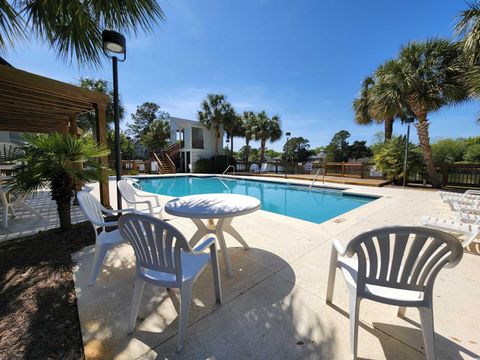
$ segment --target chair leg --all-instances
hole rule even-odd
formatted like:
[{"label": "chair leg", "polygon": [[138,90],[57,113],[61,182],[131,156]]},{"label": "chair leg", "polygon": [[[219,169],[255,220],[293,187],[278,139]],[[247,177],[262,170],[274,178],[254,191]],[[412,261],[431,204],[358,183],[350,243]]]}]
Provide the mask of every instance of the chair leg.
[{"label": "chair leg", "polygon": [[188,282],[188,283],[182,283],[180,302],[179,326],[179,330],[177,342],[177,352],[180,353],[183,349],[186,333],[186,328],[187,326],[189,313],[192,297],[193,281],[192,283]]},{"label": "chair leg", "polygon": [[127,331],[129,334],[133,332],[135,327],[136,321],[138,316],[139,308],[143,291],[144,290],[145,282],[143,279],[136,277],[135,280],[134,284],[134,288],[132,300],[132,304],[130,317]]},{"label": "chair leg", "polygon": [[94,285],[99,272],[102,265],[105,257],[109,249],[109,245],[97,244],[95,246],[95,250],[93,262],[91,272],[89,283],[89,285]]},{"label": "chair leg", "polygon": [[433,309],[428,307],[420,307],[419,310],[420,318],[421,322],[424,341],[425,345],[426,355],[427,360],[435,360],[436,356],[435,355],[435,337],[434,328],[433,313]]},{"label": "chair leg", "polygon": [[406,309],[406,307],[399,307],[398,310],[397,316],[400,317],[405,317]]},{"label": "chair leg", "polygon": [[214,279],[215,297],[217,303],[222,303],[222,293],[221,286],[220,273],[218,259],[216,246],[212,245],[210,248],[210,252],[212,268],[213,276]]},{"label": "chair leg", "polygon": [[332,245],[332,247],[329,270],[328,281],[326,298],[326,302],[328,303],[332,303],[333,299],[333,294],[334,290],[336,273],[338,257],[338,254],[335,248]]},{"label": "chair leg", "polygon": [[350,307],[349,317],[350,319],[350,324],[351,346],[352,358],[355,360],[357,359],[358,343],[358,333],[359,311],[361,298],[358,298],[356,294],[356,289],[350,289],[349,293],[350,297],[349,305]]}]

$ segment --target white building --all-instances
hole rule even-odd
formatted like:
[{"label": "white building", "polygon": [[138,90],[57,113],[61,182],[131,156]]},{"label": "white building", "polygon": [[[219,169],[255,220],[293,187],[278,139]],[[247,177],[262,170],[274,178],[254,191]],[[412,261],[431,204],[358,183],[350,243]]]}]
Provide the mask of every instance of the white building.
[{"label": "white building", "polygon": [[[207,129],[198,121],[189,120],[175,117],[170,117],[170,143],[181,141],[180,155],[180,162],[179,167],[181,172],[190,172],[189,165],[190,163],[192,168],[197,160],[202,159],[211,159],[215,154],[215,129]],[[223,129],[220,129],[220,138],[218,142],[218,155],[223,155],[223,141],[224,133]]]}]

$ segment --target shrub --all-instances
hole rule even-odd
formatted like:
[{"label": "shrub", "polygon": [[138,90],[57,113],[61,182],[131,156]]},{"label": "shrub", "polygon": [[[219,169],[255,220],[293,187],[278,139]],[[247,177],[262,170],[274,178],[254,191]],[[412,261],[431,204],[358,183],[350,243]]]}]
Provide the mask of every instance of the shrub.
[{"label": "shrub", "polygon": [[[388,179],[397,182],[401,179],[403,179],[404,154],[405,146],[405,137],[401,136],[399,137],[394,137],[375,149],[374,160],[376,167],[385,174]],[[418,146],[410,143],[407,164],[409,172],[417,172],[423,168],[423,157],[421,151]]]},{"label": "shrub", "polygon": [[469,145],[465,153],[464,158],[466,162],[480,163],[480,144]]},{"label": "shrub", "polygon": [[215,171],[215,166],[213,161],[209,159],[200,159],[195,162],[193,169],[193,172],[198,173],[214,173]]},{"label": "shrub", "polygon": [[211,160],[212,161],[214,165],[215,173],[223,173],[228,166],[232,165],[236,167],[237,162],[236,161],[232,156],[226,155],[218,155],[215,163],[215,157],[212,157]]}]

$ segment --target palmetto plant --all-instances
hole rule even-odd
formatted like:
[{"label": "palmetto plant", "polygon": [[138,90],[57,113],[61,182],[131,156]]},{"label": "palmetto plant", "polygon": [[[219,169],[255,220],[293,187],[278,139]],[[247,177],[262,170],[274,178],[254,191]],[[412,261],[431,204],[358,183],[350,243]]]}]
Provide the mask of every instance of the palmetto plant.
[{"label": "palmetto plant", "polygon": [[415,116],[418,121],[416,125],[419,139],[427,169],[428,174],[434,187],[438,187],[440,183],[433,162],[429,136],[429,127],[428,114],[449,105],[456,104],[467,99],[467,93],[465,85],[462,79],[465,73],[466,68],[460,57],[459,47],[455,44],[443,39],[434,38],[423,42],[411,42],[401,49],[399,58],[391,63],[388,70],[381,74],[381,81],[396,87],[397,90],[405,101],[407,107]]},{"label": "palmetto plant", "polygon": [[269,118],[265,111],[262,111],[256,115],[252,131],[253,136],[255,140],[260,141],[260,160],[263,161],[265,160],[265,154],[266,142],[269,141],[273,142],[279,140],[281,137],[282,133],[280,125],[280,119],[278,115]]},{"label": "palmetto plant", "polygon": [[216,161],[218,153],[218,146],[221,134],[221,131],[224,125],[232,115],[233,109],[231,105],[226,100],[225,96],[222,94],[208,94],[206,100],[202,101],[201,105],[201,109],[198,113],[198,120],[208,129],[214,129],[215,133],[215,148],[214,152]]},{"label": "palmetto plant", "polygon": [[[55,133],[51,134],[24,134],[26,144],[23,148],[25,155],[21,160],[23,164],[16,176],[11,179],[7,185],[12,192],[30,193],[43,188],[50,188],[52,198],[56,203],[60,222],[61,230],[65,230],[71,227],[71,201],[74,195],[74,184],[78,182],[87,182],[101,179],[103,172],[98,162],[89,160],[110,154],[108,148],[97,145],[93,139],[89,136],[78,137],[66,134]],[[82,165],[88,161],[88,167]]]},{"label": "palmetto plant", "polygon": [[100,0],[70,0],[66,1],[50,0],[16,0],[12,1],[0,0],[0,50],[5,50],[8,45],[13,46],[17,40],[31,36],[39,38],[52,47],[58,56],[68,61],[75,59],[81,64],[91,63],[89,64],[99,65],[102,58],[102,45],[101,32],[105,29],[113,29],[123,33],[137,35],[138,31],[148,32],[152,31],[155,25],[165,20],[165,15],[156,0],[136,0],[122,1]]}]

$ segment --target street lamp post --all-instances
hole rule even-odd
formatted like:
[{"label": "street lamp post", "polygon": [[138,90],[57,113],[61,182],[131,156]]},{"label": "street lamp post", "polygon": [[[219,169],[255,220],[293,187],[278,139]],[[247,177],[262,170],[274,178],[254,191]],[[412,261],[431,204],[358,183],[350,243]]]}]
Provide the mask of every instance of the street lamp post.
[{"label": "street lamp post", "polygon": [[[106,56],[112,59],[113,75],[114,105],[114,121],[115,143],[115,158],[116,178],[117,184],[121,179],[121,173],[122,169],[121,162],[120,134],[119,113],[118,86],[118,61],[123,62],[126,60],[126,41],[124,36],[119,33],[112,30],[104,30],[102,34],[103,50]],[[122,209],[122,199],[117,185],[117,208]],[[119,61],[116,54],[122,54],[123,58]]]},{"label": "street lamp post", "polygon": [[227,132],[226,144],[227,144],[227,169],[230,164],[229,163],[229,151],[228,149],[230,140],[229,135]]},{"label": "street lamp post", "polygon": [[285,134],[287,139],[285,148],[285,152],[284,169],[284,176],[286,180],[287,178],[287,166],[288,156],[287,158],[288,152],[289,139],[291,135],[291,133],[290,132],[286,132],[286,134]]},{"label": "street lamp post", "polygon": [[410,124],[414,122],[416,120],[412,117],[408,118],[407,117],[404,121],[407,125],[407,131],[405,147],[404,159],[403,180],[403,187],[406,187],[407,175],[407,163],[408,159],[409,143],[410,128]]}]

